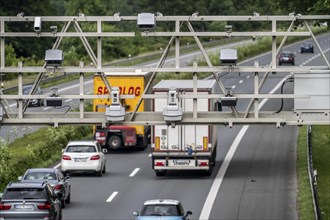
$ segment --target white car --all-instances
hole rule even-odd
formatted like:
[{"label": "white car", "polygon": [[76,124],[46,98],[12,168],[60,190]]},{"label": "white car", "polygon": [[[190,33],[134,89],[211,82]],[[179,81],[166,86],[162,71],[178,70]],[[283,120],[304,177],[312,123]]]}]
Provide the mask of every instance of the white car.
[{"label": "white car", "polygon": [[96,173],[99,177],[106,172],[106,159],[104,154],[101,149],[101,147],[99,143],[95,141],[70,141],[67,145],[63,152],[61,162],[61,169],[64,174],[76,172],[91,172]]}]

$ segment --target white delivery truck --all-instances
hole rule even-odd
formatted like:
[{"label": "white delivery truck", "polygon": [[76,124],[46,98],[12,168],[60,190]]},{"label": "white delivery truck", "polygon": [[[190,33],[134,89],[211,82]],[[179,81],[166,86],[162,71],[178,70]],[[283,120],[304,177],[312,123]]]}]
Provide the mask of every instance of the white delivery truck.
[{"label": "white delivery truck", "polygon": [[[216,162],[217,132],[217,125],[188,125],[175,125],[174,127],[170,125],[155,125],[152,129],[153,136],[152,141],[152,166],[157,176],[164,176],[168,170],[201,170],[210,176],[214,167]],[[153,87],[153,94],[168,94],[170,88],[175,88],[178,93],[179,99],[179,104],[182,108],[184,113],[193,112],[193,98],[180,99],[180,94],[193,94],[193,80],[162,80]],[[215,80],[197,80],[197,94],[205,94],[220,93],[220,89]],[[206,99],[197,99],[197,112],[217,111],[217,105],[216,100],[204,98]],[[167,99],[156,98],[154,101],[154,111],[163,112],[163,110],[167,105]]]}]

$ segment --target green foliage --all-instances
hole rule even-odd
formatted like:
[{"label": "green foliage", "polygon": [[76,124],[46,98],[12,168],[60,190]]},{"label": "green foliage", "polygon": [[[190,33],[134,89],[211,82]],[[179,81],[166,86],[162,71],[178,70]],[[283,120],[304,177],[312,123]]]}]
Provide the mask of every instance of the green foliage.
[{"label": "green foliage", "polygon": [[0,180],[1,178],[0,187],[0,191],[11,181],[16,181],[18,176],[22,175],[26,169],[36,167],[47,167],[60,159],[61,151],[66,145],[69,140],[76,140],[85,139],[86,136],[90,137],[92,132],[91,126],[65,126],[57,128],[51,127],[42,128],[36,132],[28,134],[21,138],[16,139],[15,141],[9,144],[3,141],[0,142]]},{"label": "green foliage", "polygon": [[297,168],[298,184],[298,190],[297,207],[298,211],[299,219],[303,220],[307,220],[314,219],[314,214],[311,190],[310,188],[309,181],[307,158],[307,128],[308,127],[304,126],[299,129],[299,133],[297,147],[297,160],[296,164]]},{"label": "green foliage", "polygon": [[318,14],[329,14],[330,8],[330,1],[328,0],[289,0],[291,1],[283,0],[277,0],[276,3],[277,7],[281,9],[284,13],[289,13],[294,12],[299,13],[304,15],[311,14],[313,15]]},{"label": "green foliage", "polygon": [[320,126],[312,126],[312,136],[313,158],[313,168],[317,170],[317,184],[318,198],[320,207],[321,215],[321,219],[330,219],[330,189],[329,185],[330,181],[330,171],[329,173],[330,162],[329,158],[330,158],[330,125],[322,125],[324,126],[318,125]]}]

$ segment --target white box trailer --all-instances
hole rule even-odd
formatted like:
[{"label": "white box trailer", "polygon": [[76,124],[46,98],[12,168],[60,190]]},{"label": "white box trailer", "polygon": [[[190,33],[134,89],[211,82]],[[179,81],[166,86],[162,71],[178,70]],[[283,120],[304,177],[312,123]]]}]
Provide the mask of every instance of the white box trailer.
[{"label": "white box trailer", "polygon": [[[177,125],[173,127],[170,125],[155,125],[152,129],[153,136],[152,141],[152,166],[157,176],[164,176],[168,170],[203,170],[207,175],[211,174],[216,161],[217,133],[217,125]],[[193,112],[193,99],[180,99],[180,94],[193,94],[193,80],[163,80],[154,86],[152,90],[154,94],[168,94],[169,88],[175,88],[179,95],[179,104],[182,108],[184,113]],[[197,80],[197,90],[198,94],[206,94],[219,93],[219,86],[217,85],[215,80]],[[197,112],[216,111],[217,107],[216,100],[204,98],[206,99],[197,99]],[[167,99],[154,99],[154,111],[162,112],[167,105]]]}]

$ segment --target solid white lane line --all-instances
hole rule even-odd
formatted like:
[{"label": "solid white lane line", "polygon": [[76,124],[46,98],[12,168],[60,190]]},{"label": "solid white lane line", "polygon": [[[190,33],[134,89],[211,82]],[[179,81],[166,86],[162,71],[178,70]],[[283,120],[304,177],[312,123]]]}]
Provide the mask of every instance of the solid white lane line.
[{"label": "solid white lane line", "polygon": [[139,170],[141,169],[139,168],[135,168],[133,172],[128,176],[130,177],[134,177]]},{"label": "solid white lane line", "polygon": [[[230,163],[238,146],[247,130],[250,126],[246,125],[244,126],[243,126],[239,133],[236,137],[233,143],[230,147],[226,156],[219,170],[215,179],[214,180],[210,190],[203,207],[202,211],[200,215],[199,220],[204,220],[209,219],[210,214],[215,200],[222,183],[223,178]],[[285,80],[291,76],[292,75],[288,75],[282,79],[269,93],[272,94],[276,92],[281,86]],[[259,107],[259,111],[261,109],[264,104],[269,100],[267,99],[263,99],[260,103]]]},{"label": "solid white lane line", "polygon": [[200,220],[204,220],[209,219],[210,214],[215,200],[225,174],[231,160],[240,142],[247,130],[249,126],[245,125],[240,131],[230,148],[227,154],[213,183],[210,190],[203,207],[201,214],[199,218]]},{"label": "solid white lane line", "polygon": [[61,165],[61,163],[57,164],[56,166],[52,167],[56,169],[59,168]]},{"label": "solid white lane line", "polygon": [[114,191],[106,201],[107,203],[108,201],[108,203],[112,201],[118,193],[118,191]]}]

